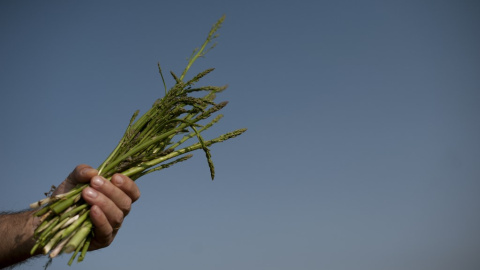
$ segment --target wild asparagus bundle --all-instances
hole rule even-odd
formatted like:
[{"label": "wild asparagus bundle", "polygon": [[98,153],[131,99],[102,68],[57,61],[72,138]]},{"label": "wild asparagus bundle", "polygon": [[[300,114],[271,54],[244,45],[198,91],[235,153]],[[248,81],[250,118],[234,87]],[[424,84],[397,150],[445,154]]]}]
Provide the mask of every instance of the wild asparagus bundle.
[{"label": "wild asparagus bundle", "polygon": [[[206,140],[202,137],[201,133],[219,121],[222,115],[217,116],[210,120],[211,116],[226,106],[227,102],[215,103],[216,94],[226,89],[226,86],[194,86],[201,78],[214,70],[208,69],[198,74],[188,81],[183,80],[193,63],[215,45],[212,41],[216,38],[216,33],[223,21],[223,16],[211,29],[206,39],[200,48],[194,50],[180,77],[171,72],[175,85],[167,91],[163,74],[159,64],[158,68],[165,88],[165,96],[155,101],[152,107],[142,116],[137,119],[138,111],[134,113],[122,138],[114,150],[98,168],[99,174],[109,180],[116,173],[121,173],[135,180],[146,174],[166,168],[176,163],[184,161],[192,156],[184,154],[196,150],[203,150],[206,156],[212,180],[215,174],[209,146],[216,143],[224,141],[242,134],[246,129],[240,129],[222,135],[214,139]],[[31,251],[33,255],[38,249],[52,258],[59,254],[74,252],[69,262],[70,266],[79,253],[78,261],[83,261],[92,237],[93,226],[89,216],[90,206],[81,198],[81,192],[87,185],[79,185],[67,193],[49,197],[32,204],[31,207],[40,209],[34,214],[41,218],[41,223],[35,231],[36,244]],[[196,142],[187,146],[183,145],[191,138],[196,138]],[[203,96],[197,93],[205,93]]]}]

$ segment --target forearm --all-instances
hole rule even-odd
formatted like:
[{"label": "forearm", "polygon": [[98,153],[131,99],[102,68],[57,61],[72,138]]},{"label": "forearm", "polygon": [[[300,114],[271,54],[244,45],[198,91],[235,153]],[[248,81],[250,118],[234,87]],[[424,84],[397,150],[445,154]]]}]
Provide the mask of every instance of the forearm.
[{"label": "forearm", "polygon": [[33,235],[34,229],[38,224],[38,218],[33,216],[31,211],[25,211],[27,212],[13,213],[0,213],[0,268],[6,267],[23,261],[31,257],[30,251],[34,244]]}]

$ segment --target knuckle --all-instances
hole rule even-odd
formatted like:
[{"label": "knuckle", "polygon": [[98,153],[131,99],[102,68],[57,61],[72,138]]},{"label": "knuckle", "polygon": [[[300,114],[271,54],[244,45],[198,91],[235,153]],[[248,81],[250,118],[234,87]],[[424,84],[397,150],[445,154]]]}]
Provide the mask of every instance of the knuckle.
[{"label": "knuckle", "polygon": [[126,216],[130,213],[131,209],[130,205],[129,207],[128,207],[123,210],[124,216]]},{"label": "knuckle", "polygon": [[123,221],[123,215],[119,215],[113,219],[112,222],[112,229],[115,228],[119,228]]},{"label": "knuckle", "polygon": [[124,214],[125,215],[126,215],[130,212],[131,208],[132,200],[130,197],[126,196],[125,197],[123,200],[122,205],[120,208]]},{"label": "knuckle", "polygon": [[125,195],[124,202],[123,202],[126,208],[127,206],[128,208],[130,207],[132,203],[132,199],[130,197],[126,196]]},{"label": "knuckle", "polygon": [[137,192],[135,193],[133,201],[137,201],[140,197],[141,196],[141,192],[137,189]]},{"label": "knuckle", "polygon": [[141,195],[140,189],[138,187],[135,182],[133,182],[133,186],[132,188],[133,198],[131,198],[135,201],[139,199]]}]

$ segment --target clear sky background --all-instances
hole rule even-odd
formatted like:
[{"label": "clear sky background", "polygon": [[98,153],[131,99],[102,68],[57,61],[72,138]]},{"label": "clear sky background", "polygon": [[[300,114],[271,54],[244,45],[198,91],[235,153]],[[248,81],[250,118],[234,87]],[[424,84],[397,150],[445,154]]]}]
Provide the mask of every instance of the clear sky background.
[{"label": "clear sky background", "polygon": [[[231,86],[218,99],[231,101],[223,112],[226,117],[208,134],[212,136],[247,126],[248,132],[238,138],[211,148],[217,171],[216,180],[211,182],[203,153],[197,152],[193,159],[164,171],[141,178],[138,182],[142,192],[112,246],[89,254],[85,261],[67,269],[126,269],[213,270],[276,269],[373,270],[480,269],[480,5],[478,1],[249,1],[0,1],[0,169],[2,173],[0,193],[0,211],[22,210],[64,179],[77,164],[84,163],[97,167],[116,145],[134,110],[146,111],[164,91],[156,66],[159,60],[165,70],[182,71],[192,50],[202,43],[212,24],[225,13],[226,19],[215,49],[197,63],[193,71],[217,68],[203,83]],[[40,257],[17,269],[41,269],[47,258]],[[55,259],[50,269],[65,269],[69,255]]]}]

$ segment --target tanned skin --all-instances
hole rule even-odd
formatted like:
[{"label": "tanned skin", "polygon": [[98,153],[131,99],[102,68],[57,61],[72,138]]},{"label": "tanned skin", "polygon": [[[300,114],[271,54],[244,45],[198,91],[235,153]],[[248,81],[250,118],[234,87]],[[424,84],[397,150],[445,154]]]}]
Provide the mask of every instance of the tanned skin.
[{"label": "tanned skin", "polygon": [[[98,172],[94,169],[87,165],[82,164],[76,167],[65,180],[59,186],[53,193],[53,195],[64,193],[68,191],[80,183],[89,183],[91,187],[85,188],[82,192],[82,196],[87,203],[91,205],[90,217],[95,228],[94,233],[95,237],[92,240],[89,250],[94,250],[106,247],[110,245],[115,237],[125,217],[130,211],[132,203],[136,201],[140,196],[140,192],[136,184],[129,177],[119,174],[115,174],[109,182],[102,177],[98,176]],[[30,255],[30,251],[35,243],[33,236],[34,230],[39,224],[39,218],[32,216],[33,211],[26,211],[15,213],[0,213],[0,268],[11,266],[25,261],[39,254]]]}]

